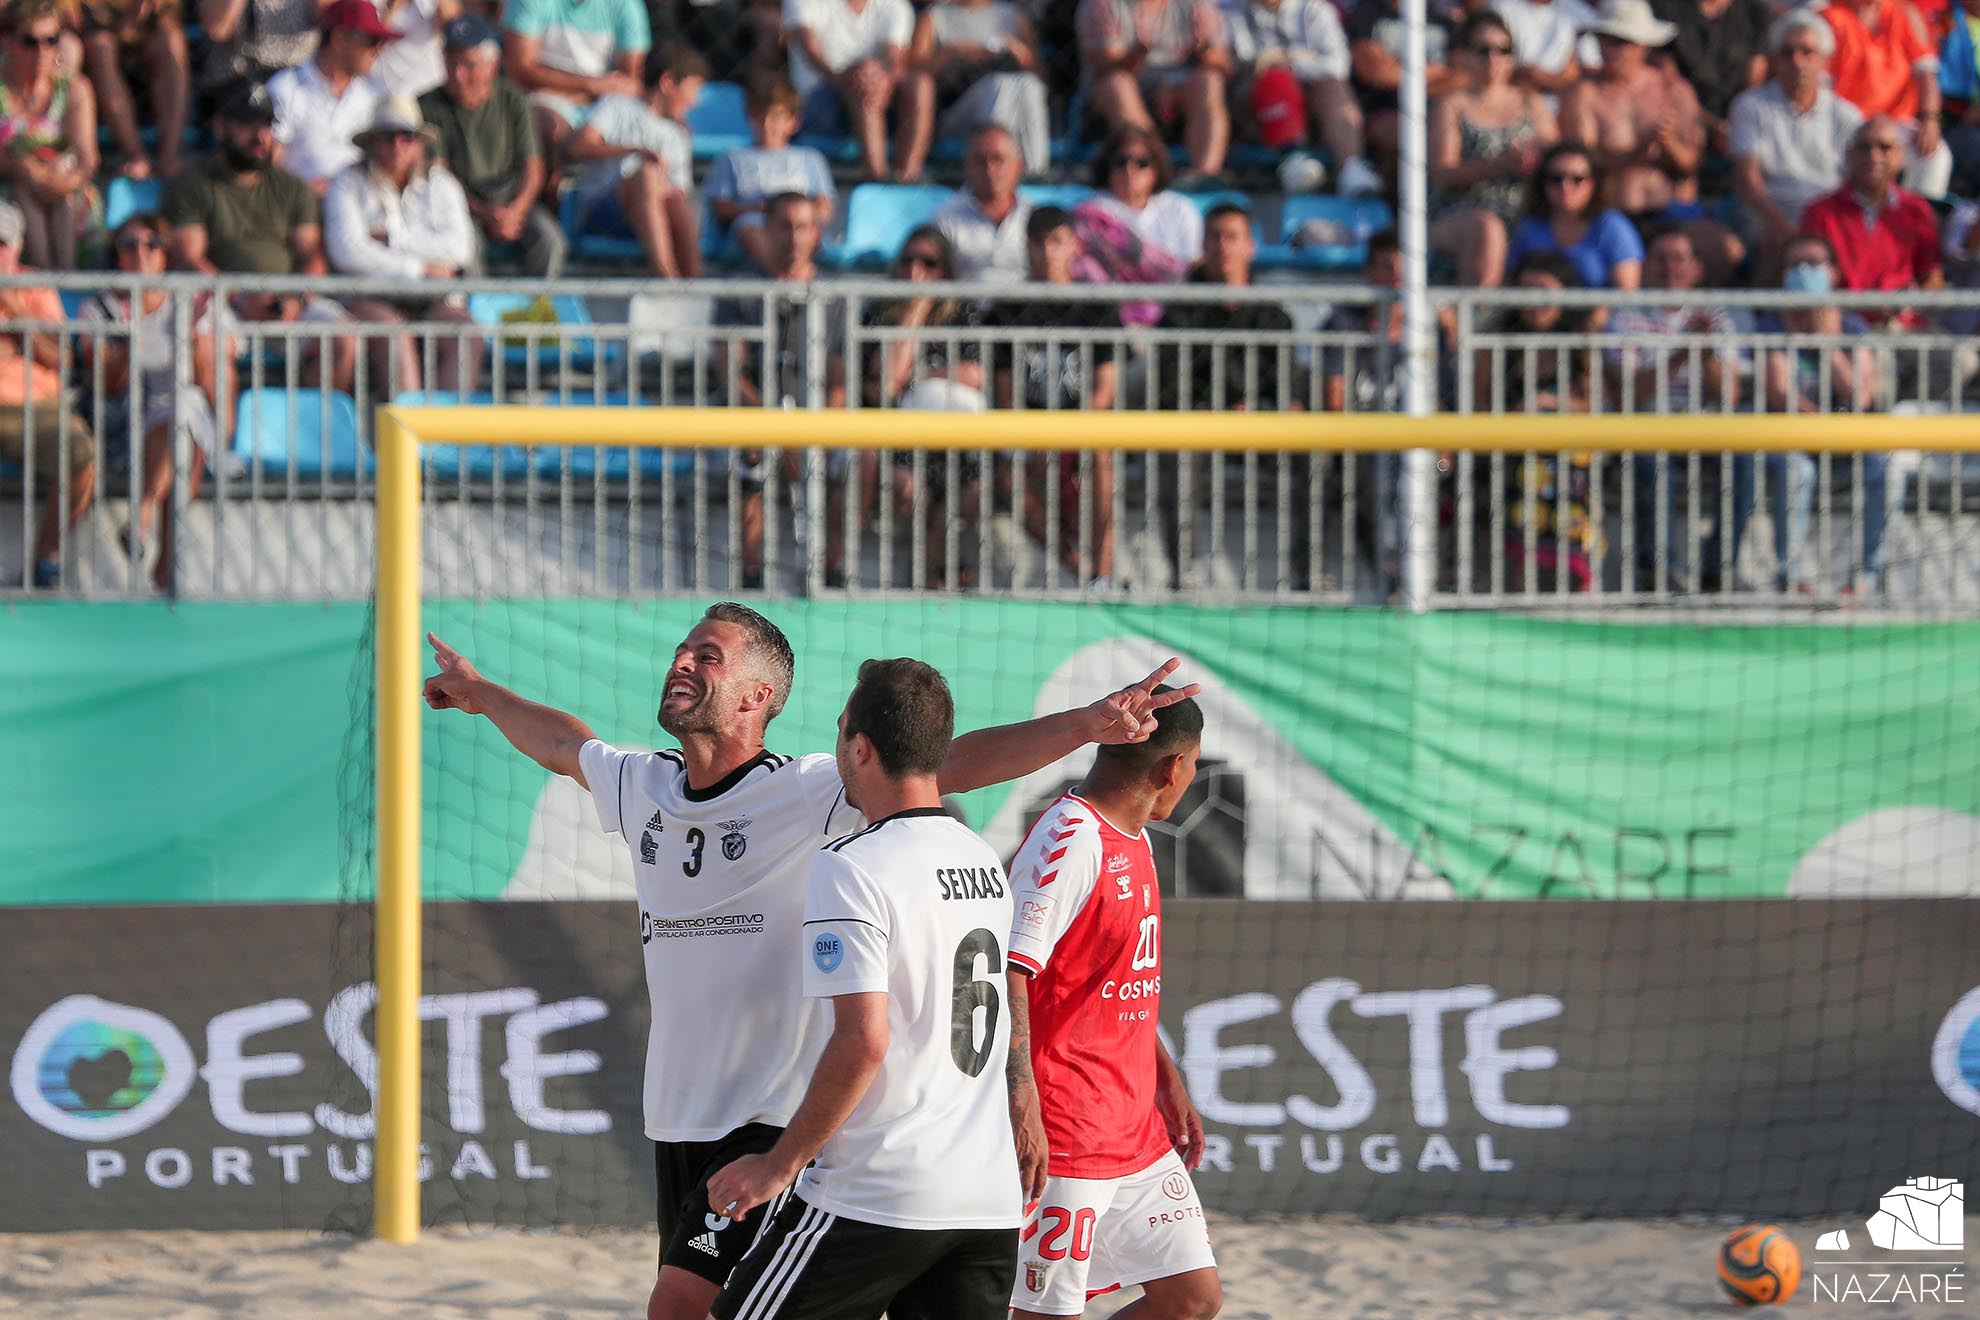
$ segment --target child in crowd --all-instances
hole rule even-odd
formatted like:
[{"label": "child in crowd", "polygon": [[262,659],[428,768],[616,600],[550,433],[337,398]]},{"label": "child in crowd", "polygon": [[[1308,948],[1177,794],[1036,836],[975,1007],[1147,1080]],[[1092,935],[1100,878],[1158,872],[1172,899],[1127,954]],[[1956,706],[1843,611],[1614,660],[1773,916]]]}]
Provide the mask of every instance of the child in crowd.
[{"label": "child in crowd", "polygon": [[703,185],[717,223],[729,228],[753,269],[767,269],[767,243],[762,226],[764,208],[769,199],[785,193],[797,193],[813,199],[821,225],[829,225],[837,196],[827,161],[816,149],[789,145],[799,126],[802,99],[788,77],[779,73],[759,77],[748,86],[745,104],[756,146],[727,152],[716,161]]},{"label": "child in crowd", "polygon": [[689,47],[672,45],[656,49],[646,62],[646,98],[611,95],[597,101],[583,126],[564,142],[564,157],[582,167],[575,184],[579,232],[637,238],[652,273],[665,279],[699,275],[698,220],[693,196],[691,139],[681,121],[698,98],[709,73],[705,60]]}]

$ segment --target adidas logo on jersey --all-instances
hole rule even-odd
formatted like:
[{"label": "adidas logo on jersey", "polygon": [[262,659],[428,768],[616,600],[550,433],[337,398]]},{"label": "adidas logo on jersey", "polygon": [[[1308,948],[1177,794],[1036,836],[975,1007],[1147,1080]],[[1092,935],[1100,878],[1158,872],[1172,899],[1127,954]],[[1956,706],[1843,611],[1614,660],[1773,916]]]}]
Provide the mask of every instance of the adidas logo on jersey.
[{"label": "adidas logo on jersey", "polygon": [[718,1256],[719,1252],[714,1233],[707,1232],[690,1239],[689,1246],[711,1256]]},{"label": "adidas logo on jersey", "polygon": [[664,831],[663,812],[656,810],[644,829],[657,833]]}]

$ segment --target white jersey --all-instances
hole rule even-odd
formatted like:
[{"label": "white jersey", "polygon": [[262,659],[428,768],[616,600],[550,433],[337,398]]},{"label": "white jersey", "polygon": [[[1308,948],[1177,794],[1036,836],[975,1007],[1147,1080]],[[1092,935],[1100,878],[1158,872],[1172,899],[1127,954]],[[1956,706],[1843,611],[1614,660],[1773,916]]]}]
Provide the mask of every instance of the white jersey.
[{"label": "white jersey", "polygon": [[652,1008],[644,1081],[645,1135],[659,1141],[712,1141],[749,1122],[786,1125],[802,1097],[830,1029],[829,1012],[804,998],[797,956],[802,944],[805,868],[816,849],[864,821],[846,802],[834,756],[815,754],[793,759],[764,751],[706,790],[691,789],[679,751],[625,752],[593,739],[580,750],[580,764],[604,830],[624,836],[633,856],[647,984]]},{"label": "white jersey", "polygon": [[1011,926],[1011,889],[992,848],[937,807],[900,812],[833,844],[813,858],[806,902],[804,987],[811,997],[882,991],[888,996],[889,1046],[871,1086],[798,1183],[798,1193],[809,1205],[862,1222],[907,1229],[1011,1228],[1022,1224],[1021,1188],[1008,1110],[1005,1067],[1009,1038],[1003,941]]}]

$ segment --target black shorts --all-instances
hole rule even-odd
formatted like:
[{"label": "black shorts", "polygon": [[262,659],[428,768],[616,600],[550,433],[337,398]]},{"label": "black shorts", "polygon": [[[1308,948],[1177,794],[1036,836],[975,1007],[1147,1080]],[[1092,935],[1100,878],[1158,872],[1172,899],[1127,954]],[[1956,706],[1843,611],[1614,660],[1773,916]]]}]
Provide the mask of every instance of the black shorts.
[{"label": "black shorts", "polygon": [[879,1320],[883,1313],[891,1320],[1006,1320],[1018,1261],[1018,1229],[904,1229],[871,1224],[830,1214],[792,1195],[738,1267],[712,1310],[717,1320]]},{"label": "black shorts", "polygon": [[660,1264],[679,1267],[720,1286],[741,1260],[765,1221],[761,1212],[748,1223],[736,1226],[726,1217],[714,1213],[707,1199],[707,1183],[715,1173],[741,1156],[768,1152],[784,1131],[769,1124],[750,1123],[710,1142],[654,1142],[657,1184],[656,1215],[660,1240]]}]

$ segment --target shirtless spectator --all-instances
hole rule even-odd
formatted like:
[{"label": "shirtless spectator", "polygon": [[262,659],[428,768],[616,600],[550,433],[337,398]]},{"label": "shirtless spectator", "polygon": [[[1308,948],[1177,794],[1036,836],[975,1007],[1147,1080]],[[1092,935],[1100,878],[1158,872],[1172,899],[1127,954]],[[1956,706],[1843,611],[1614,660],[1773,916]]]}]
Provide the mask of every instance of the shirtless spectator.
[{"label": "shirtless spectator", "polygon": [[1951,180],[1952,157],[1941,133],[1942,91],[1938,74],[1938,58],[1927,22],[1908,0],[1836,0],[1819,11],[1835,35],[1835,52],[1828,68],[1833,89],[1868,117],[1888,116],[1900,126],[1909,153],[1902,180],[1907,188],[1926,196],[1943,197]]},{"label": "shirtless spectator", "polygon": [[1703,114],[1694,91],[1677,74],[1649,61],[1650,52],[1671,42],[1675,28],[1655,18],[1647,0],[1606,0],[1593,30],[1604,61],[1599,70],[1575,84],[1562,99],[1560,118],[1563,139],[1589,143],[1608,184],[1607,204],[1630,215],[1660,212],[1678,202],[1694,202],[1697,196],[1697,175],[1705,143]]},{"label": "shirtless spectator", "polygon": [[1189,165],[1186,187],[1222,172],[1232,131],[1226,97],[1233,64],[1223,21],[1214,0],[1080,0],[1076,21],[1079,54],[1090,106],[1111,132],[1130,127],[1158,134],[1180,119]]}]

